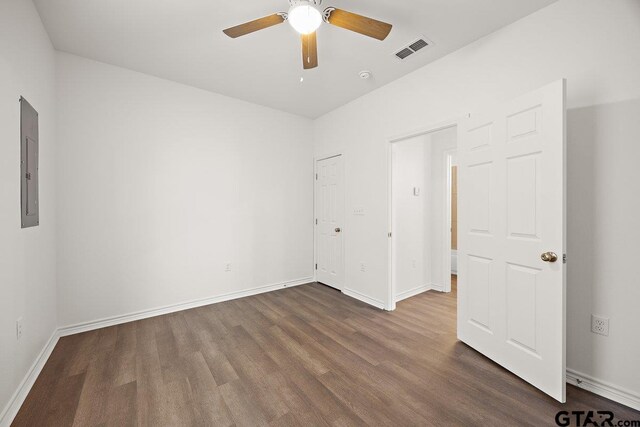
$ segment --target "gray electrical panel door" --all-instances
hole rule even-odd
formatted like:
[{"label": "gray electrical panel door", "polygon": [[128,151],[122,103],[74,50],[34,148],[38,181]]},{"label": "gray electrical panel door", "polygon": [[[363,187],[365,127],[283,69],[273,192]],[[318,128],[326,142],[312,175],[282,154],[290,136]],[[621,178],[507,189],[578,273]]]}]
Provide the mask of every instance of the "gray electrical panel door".
[{"label": "gray electrical panel door", "polygon": [[21,205],[22,216],[21,219],[22,228],[32,227],[39,225],[38,178],[38,163],[39,145],[38,122],[38,113],[22,96],[20,99],[21,113]]}]

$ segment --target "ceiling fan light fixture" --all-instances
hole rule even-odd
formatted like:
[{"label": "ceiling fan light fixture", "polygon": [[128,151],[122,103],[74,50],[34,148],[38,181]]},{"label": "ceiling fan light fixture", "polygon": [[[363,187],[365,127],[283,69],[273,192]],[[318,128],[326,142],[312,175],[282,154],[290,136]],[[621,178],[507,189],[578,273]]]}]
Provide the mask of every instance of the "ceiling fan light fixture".
[{"label": "ceiling fan light fixture", "polygon": [[298,32],[304,35],[314,33],[319,27],[323,20],[321,12],[307,0],[300,0],[293,3],[288,13],[288,20],[291,26]]}]

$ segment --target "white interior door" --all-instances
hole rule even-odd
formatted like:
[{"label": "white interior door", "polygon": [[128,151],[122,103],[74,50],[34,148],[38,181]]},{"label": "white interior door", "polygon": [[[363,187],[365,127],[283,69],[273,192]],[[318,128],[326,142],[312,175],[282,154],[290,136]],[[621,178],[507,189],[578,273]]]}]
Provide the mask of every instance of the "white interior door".
[{"label": "white interior door", "polygon": [[458,338],[559,401],[565,402],[565,283],[563,257],[565,247],[564,160],[565,132],[565,81],[558,81],[503,105],[486,110],[465,120],[459,128],[459,229]]},{"label": "white interior door", "polygon": [[316,202],[315,206],[316,214],[316,280],[332,287],[342,290],[344,282],[344,262],[343,239],[344,213],[344,180],[343,159],[341,155],[317,161],[316,168]]}]

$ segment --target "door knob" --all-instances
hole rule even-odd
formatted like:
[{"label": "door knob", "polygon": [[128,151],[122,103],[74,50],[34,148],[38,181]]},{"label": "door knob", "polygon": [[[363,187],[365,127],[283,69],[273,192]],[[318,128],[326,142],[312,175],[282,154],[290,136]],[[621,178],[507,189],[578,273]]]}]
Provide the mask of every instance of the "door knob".
[{"label": "door knob", "polygon": [[341,232],[341,228],[337,227],[339,228],[335,228],[335,232],[337,233],[340,233]]},{"label": "door knob", "polygon": [[555,263],[558,259],[558,255],[553,252],[546,252],[541,255],[541,259],[545,262]]}]

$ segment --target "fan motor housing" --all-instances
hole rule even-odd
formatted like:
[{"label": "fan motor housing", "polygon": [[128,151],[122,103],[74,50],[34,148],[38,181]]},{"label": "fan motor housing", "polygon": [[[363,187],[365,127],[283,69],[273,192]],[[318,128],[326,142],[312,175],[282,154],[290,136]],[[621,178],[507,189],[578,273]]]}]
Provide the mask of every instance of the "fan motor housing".
[{"label": "fan motor housing", "polygon": [[290,6],[293,7],[302,4],[306,4],[314,6],[319,6],[322,4],[322,0],[289,0]]}]

